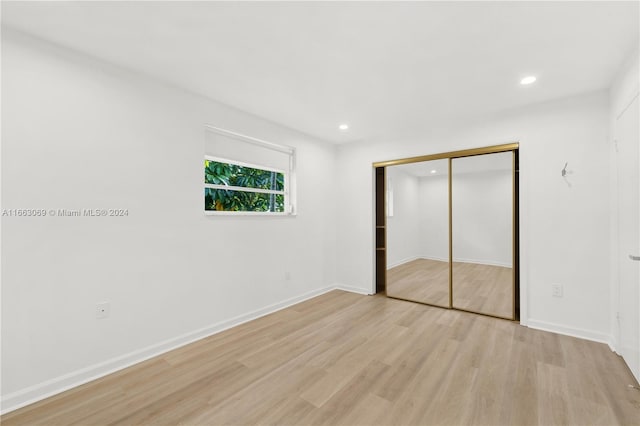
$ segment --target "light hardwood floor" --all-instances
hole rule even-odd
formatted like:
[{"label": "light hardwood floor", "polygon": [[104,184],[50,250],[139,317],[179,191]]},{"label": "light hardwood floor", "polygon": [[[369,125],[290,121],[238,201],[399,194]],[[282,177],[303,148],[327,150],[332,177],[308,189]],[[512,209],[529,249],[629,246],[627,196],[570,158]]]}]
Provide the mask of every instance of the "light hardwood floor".
[{"label": "light hardwood floor", "polygon": [[445,307],[449,307],[449,263],[430,259],[417,259],[402,264],[387,270],[386,285],[386,291],[389,296],[393,297],[441,306]]},{"label": "light hardwood floor", "polygon": [[513,272],[512,268],[489,265],[453,262],[453,307],[502,317],[513,318]]},{"label": "light hardwood floor", "polygon": [[640,392],[627,386],[635,382],[623,362],[603,344],[530,329],[513,322],[377,296],[365,296],[335,291],[210,337],[2,417],[2,425],[68,425],[143,424],[241,425],[258,424],[297,425],[329,424],[334,425],[568,425],[631,425],[640,423]]},{"label": "light hardwood floor", "polygon": [[[459,262],[453,262],[453,307],[508,318],[513,318],[513,283],[512,268]],[[392,297],[447,307],[449,306],[449,266],[448,262],[426,259],[417,259],[387,270],[387,294]]]}]

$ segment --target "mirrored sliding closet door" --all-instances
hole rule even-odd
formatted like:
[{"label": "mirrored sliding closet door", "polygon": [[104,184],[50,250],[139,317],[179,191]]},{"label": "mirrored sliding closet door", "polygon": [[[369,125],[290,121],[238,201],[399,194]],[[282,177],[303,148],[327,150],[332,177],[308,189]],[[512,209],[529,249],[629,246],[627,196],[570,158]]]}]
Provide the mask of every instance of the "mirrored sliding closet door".
[{"label": "mirrored sliding closet door", "polygon": [[514,201],[513,178],[513,152],[505,152],[452,159],[452,248],[453,308],[471,311],[506,318],[514,318],[513,230],[513,207]]},{"label": "mirrored sliding closet door", "polygon": [[386,220],[387,234],[387,296],[420,302],[449,308],[450,300],[449,268],[448,203],[448,159],[443,159],[386,167],[387,187],[387,216]]},{"label": "mirrored sliding closet door", "polygon": [[514,320],[519,317],[518,248],[518,192],[517,187],[518,143],[509,144],[375,163],[377,181],[376,192],[376,289],[383,289],[389,297]]}]

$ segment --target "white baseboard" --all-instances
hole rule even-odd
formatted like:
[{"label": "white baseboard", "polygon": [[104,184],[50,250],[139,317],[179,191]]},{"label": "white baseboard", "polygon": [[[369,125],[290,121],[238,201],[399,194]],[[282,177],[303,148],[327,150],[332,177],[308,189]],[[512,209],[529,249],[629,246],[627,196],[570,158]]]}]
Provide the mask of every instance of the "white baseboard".
[{"label": "white baseboard", "polygon": [[230,319],[164,341],[75,371],[3,396],[0,401],[0,414],[4,414],[105,376],[157,356],[244,323],[272,313],[320,295],[336,289],[362,294],[371,294],[368,290],[342,285],[335,285],[314,290]]},{"label": "white baseboard", "polygon": [[412,257],[406,258],[387,265],[386,269],[388,270],[393,268],[413,261],[422,258],[419,256],[414,256]]},{"label": "white baseboard", "polygon": [[609,340],[607,343],[611,350],[613,352],[619,355],[621,355],[620,354],[617,349],[618,348],[617,341],[617,340],[613,334],[610,337],[609,335]]},{"label": "white baseboard", "polygon": [[512,267],[511,263],[500,262],[498,261],[486,260],[468,259],[456,258],[455,257],[454,262],[458,262],[476,264],[484,265],[497,266],[501,267],[510,268]]},{"label": "white baseboard", "polygon": [[448,257],[444,257],[427,255],[423,255],[419,257],[419,258],[427,260],[431,260],[445,262],[449,262],[449,258]]},{"label": "white baseboard", "polygon": [[[450,260],[448,258],[444,258],[437,256],[421,255],[423,256],[415,256],[403,259],[399,261],[387,265],[387,270],[391,269],[409,262],[420,259],[440,261],[444,262],[448,262]],[[511,264],[502,262],[486,260],[469,259],[455,258],[454,262],[470,263],[475,264],[487,265],[511,268]]]},{"label": "white baseboard", "polygon": [[612,336],[605,333],[597,332],[590,330],[565,326],[560,324],[547,322],[533,319],[529,319],[527,322],[527,326],[531,328],[579,338],[606,344],[613,350]]},{"label": "white baseboard", "polygon": [[363,295],[372,295],[375,293],[370,289],[364,289],[362,288],[349,286],[341,284],[335,284],[332,289],[342,290],[346,291]]}]

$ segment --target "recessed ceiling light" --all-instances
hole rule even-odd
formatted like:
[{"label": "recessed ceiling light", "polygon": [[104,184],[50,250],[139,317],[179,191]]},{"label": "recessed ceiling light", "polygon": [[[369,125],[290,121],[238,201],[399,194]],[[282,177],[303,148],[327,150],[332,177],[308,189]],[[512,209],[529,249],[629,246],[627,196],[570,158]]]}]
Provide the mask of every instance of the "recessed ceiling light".
[{"label": "recessed ceiling light", "polygon": [[536,77],[534,76],[527,76],[521,80],[520,84],[525,85],[531,84],[532,83],[536,81]]},{"label": "recessed ceiling light", "polygon": [[340,124],[339,127],[340,130],[345,131],[349,129],[349,125],[347,124]]},{"label": "recessed ceiling light", "polygon": [[434,174],[438,171],[435,170],[431,170],[431,173]]}]

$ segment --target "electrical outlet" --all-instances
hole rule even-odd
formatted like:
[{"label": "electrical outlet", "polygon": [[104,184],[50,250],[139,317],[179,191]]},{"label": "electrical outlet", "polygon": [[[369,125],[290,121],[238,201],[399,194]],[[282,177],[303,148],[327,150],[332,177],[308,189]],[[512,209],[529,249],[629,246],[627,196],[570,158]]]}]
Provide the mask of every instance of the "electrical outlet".
[{"label": "electrical outlet", "polygon": [[552,296],[555,297],[563,297],[563,289],[562,285],[558,284],[552,284]]},{"label": "electrical outlet", "polygon": [[96,304],[96,318],[101,319],[108,318],[110,314],[110,302],[101,302]]},{"label": "electrical outlet", "polygon": [[291,280],[291,273],[288,271],[286,271],[285,274],[285,280],[287,281]]}]

